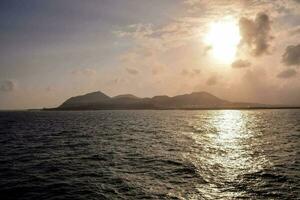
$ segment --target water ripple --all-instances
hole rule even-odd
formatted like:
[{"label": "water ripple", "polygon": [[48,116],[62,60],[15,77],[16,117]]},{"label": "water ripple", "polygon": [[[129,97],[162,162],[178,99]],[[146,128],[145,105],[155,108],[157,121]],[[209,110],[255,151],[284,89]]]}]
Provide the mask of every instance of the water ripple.
[{"label": "water ripple", "polygon": [[0,193],[1,199],[76,199],[80,200],[93,199],[300,199],[300,110],[275,110],[229,111],[103,111],[67,112],[0,112]]}]

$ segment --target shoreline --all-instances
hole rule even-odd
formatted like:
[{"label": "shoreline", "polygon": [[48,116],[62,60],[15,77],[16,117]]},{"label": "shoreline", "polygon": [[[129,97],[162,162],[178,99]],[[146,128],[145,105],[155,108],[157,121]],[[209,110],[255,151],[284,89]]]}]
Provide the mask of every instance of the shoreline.
[{"label": "shoreline", "polygon": [[[55,108],[53,109],[49,109],[33,110],[33,111],[93,111],[110,110],[115,110],[113,111],[121,110],[119,111],[126,110],[124,111],[129,110],[282,110],[287,109],[285,110],[294,109],[300,109],[300,107],[230,107],[226,108],[150,108],[132,109],[128,108],[118,109],[110,108],[112,109],[107,108],[103,109],[59,109]],[[27,111],[32,111],[31,109]]]},{"label": "shoreline", "polygon": [[53,108],[33,109],[27,109],[7,110],[0,110],[0,112],[44,112],[63,111],[111,111],[131,111],[129,110],[135,111],[133,110],[140,111],[146,110],[161,111],[174,111],[178,110],[178,111],[182,110],[189,111],[195,111],[200,110],[198,111],[204,110],[202,111],[209,110],[296,110],[300,109],[300,105],[299,107],[249,107],[238,107],[218,108],[149,108],[133,109],[127,108],[129,109],[123,108],[118,109],[110,108],[112,109],[107,108],[103,109],[61,109]]}]

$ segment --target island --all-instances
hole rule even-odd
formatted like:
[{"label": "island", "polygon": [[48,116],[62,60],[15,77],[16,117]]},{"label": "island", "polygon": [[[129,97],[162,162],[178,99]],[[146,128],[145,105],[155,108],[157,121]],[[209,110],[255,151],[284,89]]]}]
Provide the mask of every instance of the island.
[{"label": "island", "polygon": [[279,106],[256,103],[237,102],[233,102],[219,98],[214,95],[207,92],[195,92],[188,94],[179,95],[170,97],[166,95],[159,96],[155,96],[151,98],[141,98],[131,94],[125,94],[112,97],[109,96],[100,91],[97,91],[83,95],[72,97],[68,99],[59,106],[55,108],[44,108],[43,110],[49,111],[58,110],[121,110],[144,109],[161,110],[184,109],[188,110],[207,109],[265,109],[296,108],[300,107],[286,106]]}]

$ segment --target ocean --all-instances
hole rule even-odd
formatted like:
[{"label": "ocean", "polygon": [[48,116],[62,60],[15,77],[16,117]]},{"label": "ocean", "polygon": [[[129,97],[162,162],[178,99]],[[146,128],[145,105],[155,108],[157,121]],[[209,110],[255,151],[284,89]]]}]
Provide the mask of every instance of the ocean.
[{"label": "ocean", "polygon": [[5,200],[15,199],[28,200],[61,200],[65,199],[76,200],[121,199],[265,199],[300,199],[300,110],[257,110],[161,111],[148,110],[130,111],[76,111],[30,112],[0,112],[0,199]]}]

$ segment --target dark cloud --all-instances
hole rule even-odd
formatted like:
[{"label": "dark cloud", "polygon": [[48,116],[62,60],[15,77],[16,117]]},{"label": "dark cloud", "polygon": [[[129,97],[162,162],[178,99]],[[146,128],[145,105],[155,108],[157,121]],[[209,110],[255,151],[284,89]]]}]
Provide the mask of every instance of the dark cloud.
[{"label": "dark cloud", "polygon": [[239,23],[241,35],[242,39],[241,44],[246,44],[249,48],[251,53],[255,56],[260,56],[266,53],[268,53],[268,51],[270,47],[270,42],[273,38],[271,35],[271,22],[268,15],[264,13],[261,12],[256,15],[255,19],[249,19],[244,17],[240,19]]},{"label": "dark cloud", "polygon": [[295,46],[293,45],[291,45],[286,48],[285,52],[282,57],[282,61],[285,65],[290,66],[294,66],[292,65],[299,66],[300,64],[300,44],[299,44]]},{"label": "dark cloud", "polygon": [[279,78],[281,78],[286,79],[291,78],[295,76],[296,76],[297,73],[296,70],[292,69],[288,69],[286,70],[285,70],[281,72],[276,76]]},{"label": "dark cloud", "polygon": [[4,80],[6,81],[2,81],[0,84],[0,91],[5,92],[10,92],[15,90],[17,86],[16,82],[12,80]]},{"label": "dark cloud", "polygon": [[243,60],[239,59],[239,60],[234,61],[231,66],[233,67],[231,68],[246,68],[251,66],[251,63],[249,61],[245,60]]},{"label": "dark cloud", "polygon": [[129,74],[134,75],[136,75],[140,72],[138,70],[131,68],[126,68],[126,70]]},{"label": "dark cloud", "polygon": [[209,86],[212,86],[217,84],[218,80],[216,76],[212,76],[207,80],[206,84]]}]

